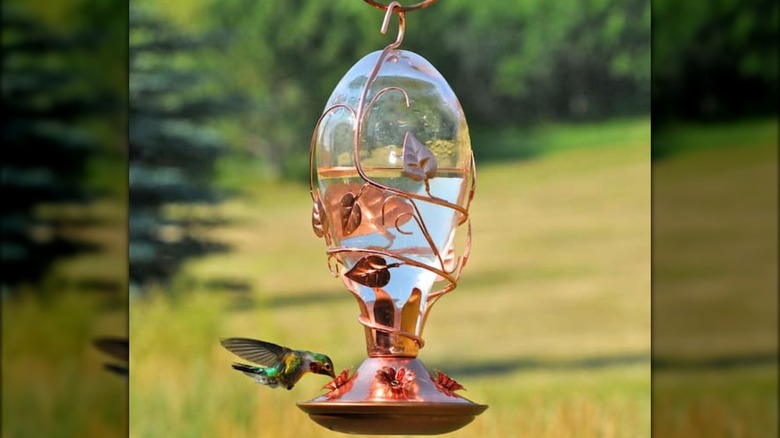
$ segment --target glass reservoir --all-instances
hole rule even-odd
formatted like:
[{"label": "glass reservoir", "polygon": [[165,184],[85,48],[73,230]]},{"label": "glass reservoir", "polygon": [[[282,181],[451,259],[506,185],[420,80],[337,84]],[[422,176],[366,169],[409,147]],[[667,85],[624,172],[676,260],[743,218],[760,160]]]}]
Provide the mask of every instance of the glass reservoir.
[{"label": "glass reservoir", "polygon": [[313,138],[313,196],[315,203],[315,233],[323,234],[328,245],[329,265],[356,297],[361,309],[360,321],[365,327],[369,357],[415,357],[423,344],[422,333],[429,309],[439,296],[453,288],[464,260],[456,238],[457,227],[466,222],[472,187],[472,156],[467,125],[462,109],[455,95],[440,73],[424,58],[406,50],[391,50],[384,55],[380,50],[367,55],[352,67],[338,84],[327,103]]}]

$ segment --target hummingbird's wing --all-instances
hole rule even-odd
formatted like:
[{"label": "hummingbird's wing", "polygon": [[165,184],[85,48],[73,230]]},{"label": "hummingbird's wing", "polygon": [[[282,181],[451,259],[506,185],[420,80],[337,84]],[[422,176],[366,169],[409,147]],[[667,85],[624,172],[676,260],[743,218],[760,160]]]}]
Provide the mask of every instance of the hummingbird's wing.
[{"label": "hummingbird's wing", "polygon": [[129,342],[127,338],[105,337],[100,337],[93,341],[95,346],[101,351],[114,357],[114,358],[126,361],[129,360]]},{"label": "hummingbird's wing", "polygon": [[230,338],[221,340],[222,346],[243,359],[248,360],[259,365],[269,367],[278,363],[288,354],[292,352],[291,349],[267,342],[245,338]]}]

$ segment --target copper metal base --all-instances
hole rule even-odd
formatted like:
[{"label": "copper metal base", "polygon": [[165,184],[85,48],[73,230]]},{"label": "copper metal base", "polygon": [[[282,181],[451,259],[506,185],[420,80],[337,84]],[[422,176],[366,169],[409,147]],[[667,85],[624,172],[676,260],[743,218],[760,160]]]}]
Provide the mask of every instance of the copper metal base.
[{"label": "copper metal base", "polygon": [[468,424],[489,406],[476,404],[454,393],[454,386],[446,384],[449,379],[431,376],[419,360],[415,358],[368,358],[351,378],[330,392],[298,406],[320,425],[334,431],[355,434],[380,434],[393,435],[404,434],[435,435],[454,431]]},{"label": "copper metal base", "polygon": [[461,405],[442,403],[382,403],[376,402],[352,403],[327,402],[323,403],[310,402],[297,404],[301,409],[309,414],[310,418],[322,426],[334,431],[353,434],[373,434],[400,435],[404,434],[427,435],[435,435],[455,431],[470,423],[475,417],[486,409],[487,405]]}]

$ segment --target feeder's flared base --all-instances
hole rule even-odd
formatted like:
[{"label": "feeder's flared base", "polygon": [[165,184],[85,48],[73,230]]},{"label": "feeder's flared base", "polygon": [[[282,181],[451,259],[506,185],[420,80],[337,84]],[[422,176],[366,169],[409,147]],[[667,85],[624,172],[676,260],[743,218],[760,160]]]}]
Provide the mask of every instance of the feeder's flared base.
[{"label": "feeder's flared base", "polygon": [[330,402],[318,403],[310,402],[297,404],[301,409],[309,414],[310,418],[322,426],[334,431],[352,434],[404,435],[408,434],[423,435],[435,435],[455,431],[472,422],[475,417],[486,409],[487,405],[460,405],[441,403],[392,403],[384,402],[348,403]]},{"label": "feeder's flared base", "polygon": [[448,384],[447,380],[431,376],[419,360],[415,358],[386,358],[367,358],[354,375],[340,386],[329,393],[308,402],[297,405],[316,422],[331,430],[344,433],[396,435],[401,434],[435,435],[454,431],[468,424],[478,415],[487,409],[487,405],[479,405],[454,393],[454,386]]}]

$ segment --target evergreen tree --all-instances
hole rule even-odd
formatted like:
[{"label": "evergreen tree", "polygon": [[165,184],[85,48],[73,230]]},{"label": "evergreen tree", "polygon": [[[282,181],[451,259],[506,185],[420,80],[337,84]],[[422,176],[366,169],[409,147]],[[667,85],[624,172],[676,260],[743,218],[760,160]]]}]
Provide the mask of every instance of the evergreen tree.
[{"label": "evergreen tree", "polygon": [[220,81],[203,69],[200,55],[211,49],[218,49],[223,39],[213,36],[195,36],[178,33],[168,24],[155,17],[148,11],[130,7],[130,114],[129,148],[130,160],[129,181],[130,217],[129,227],[130,249],[129,254],[131,287],[142,289],[151,284],[166,284],[186,259],[225,249],[223,245],[200,235],[199,231],[222,222],[207,208],[206,214],[197,215],[198,207],[215,206],[225,195],[214,186],[215,162],[226,153],[228,146],[215,129],[209,126],[218,118],[241,108],[241,100],[221,86]]},{"label": "evergreen tree", "polygon": [[55,260],[96,246],[61,231],[66,228],[91,226],[101,218],[77,219],[55,214],[43,215],[41,209],[48,206],[83,205],[98,194],[86,183],[89,163],[101,149],[100,139],[88,128],[118,105],[118,96],[93,88],[91,78],[82,61],[101,44],[100,36],[80,31],[54,32],[18,5],[3,3],[2,16],[2,96],[3,116],[1,133],[2,143],[2,236],[3,290],[11,292],[17,285],[37,283]]}]

